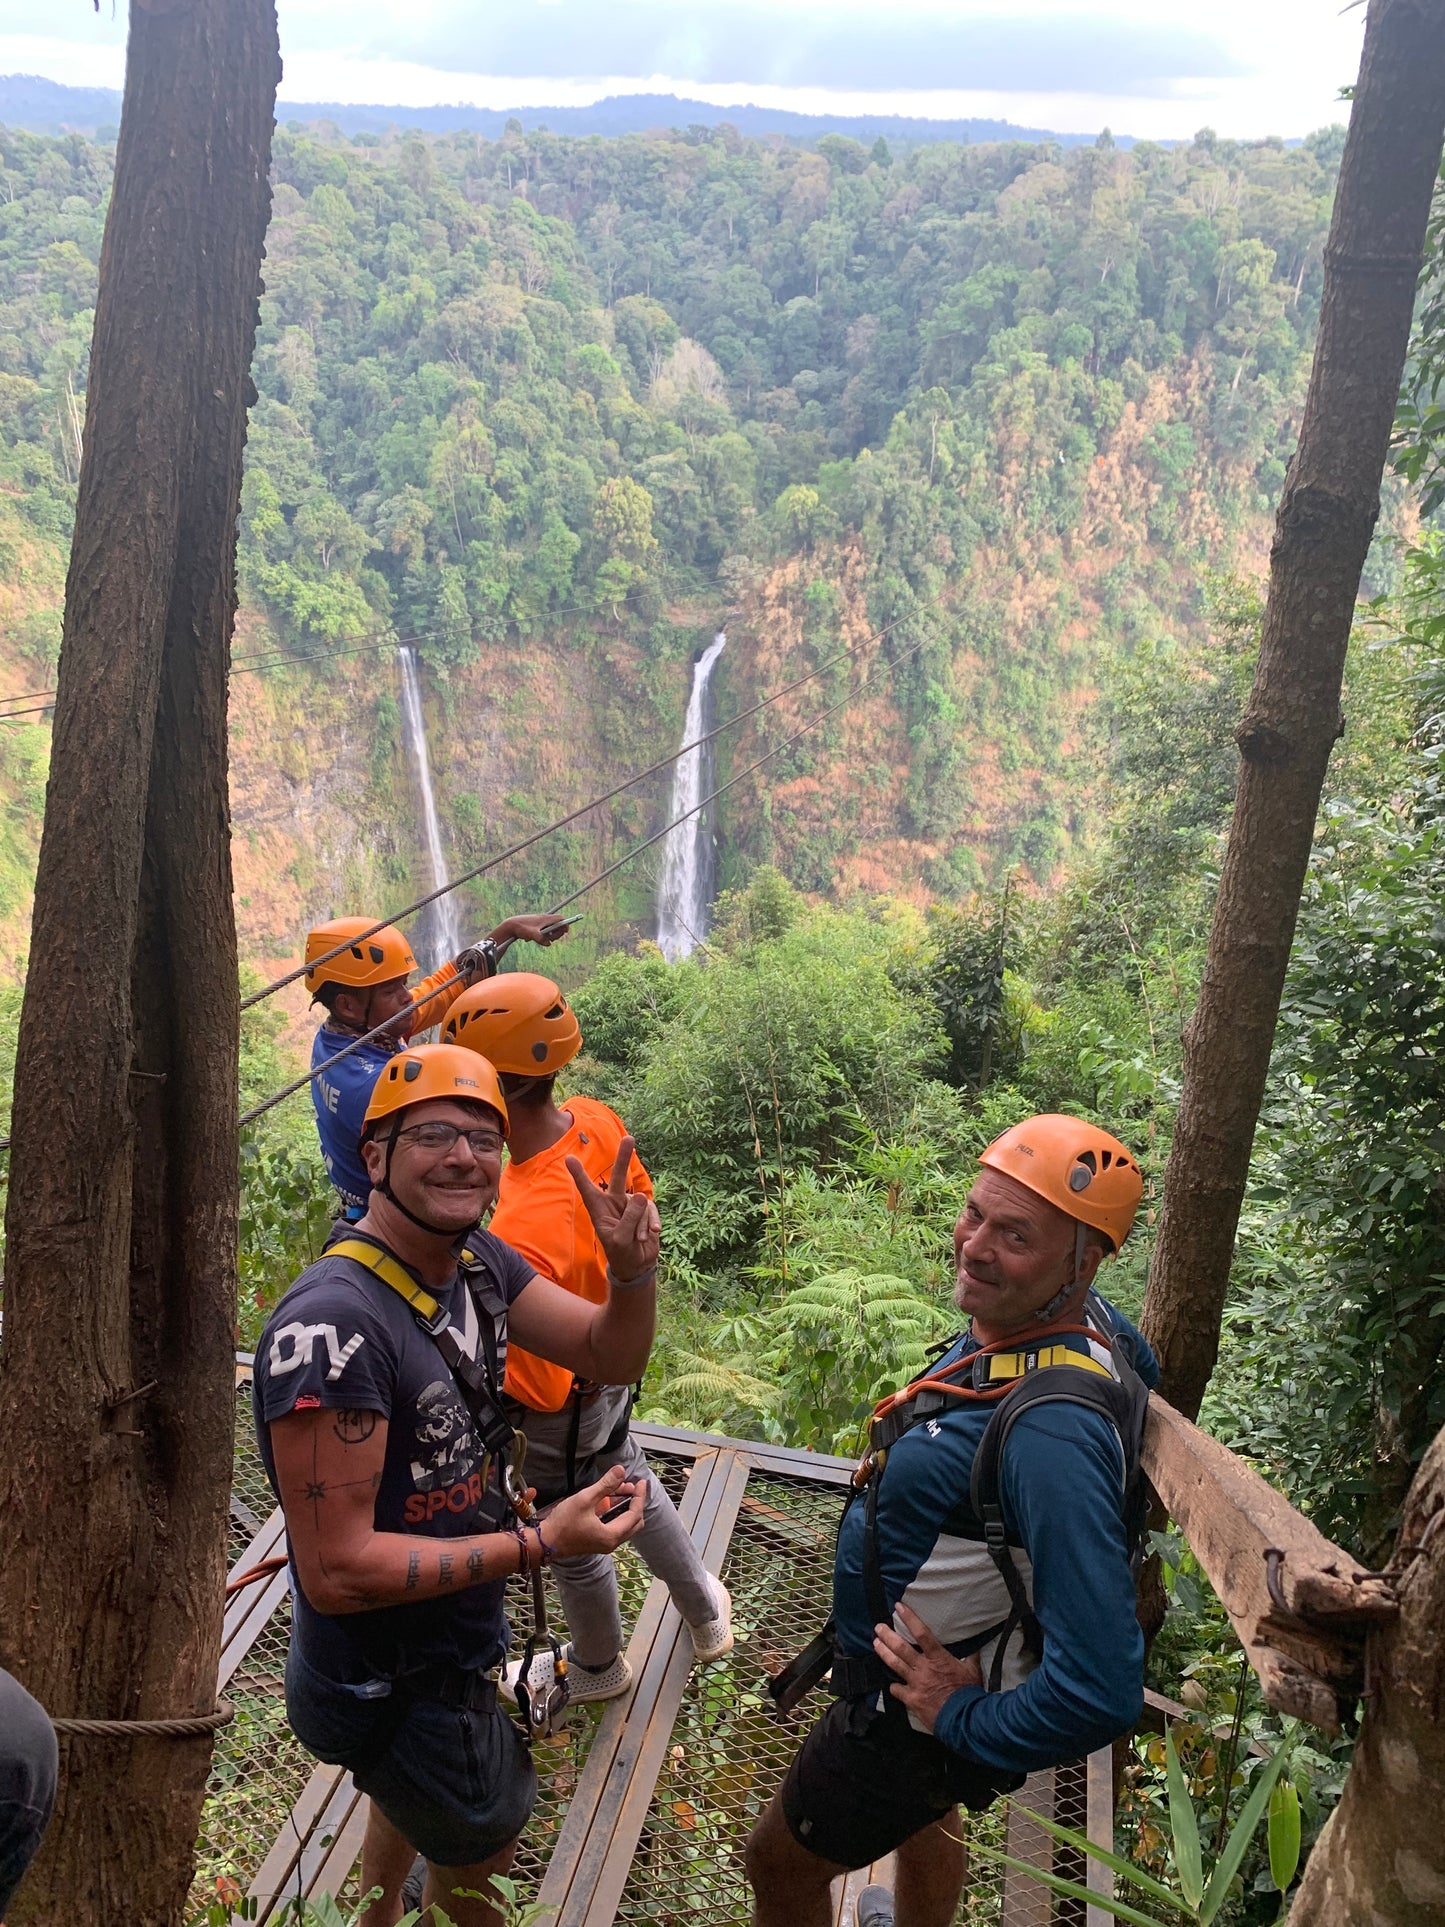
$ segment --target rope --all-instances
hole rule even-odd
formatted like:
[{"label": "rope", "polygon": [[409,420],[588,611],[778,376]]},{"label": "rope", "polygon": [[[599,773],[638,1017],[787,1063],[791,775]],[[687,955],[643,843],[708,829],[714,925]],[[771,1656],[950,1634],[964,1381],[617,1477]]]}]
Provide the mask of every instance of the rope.
[{"label": "rope", "polygon": [[187,1738],[204,1736],[229,1723],[235,1717],[235,1707],[223,1699],[211,1713],[199,1716],[171,1719],[107,1720],[54,1718],[51,1723],[57,1735],[64,1737]]},{"label": "rope", "polygon": [[866,647],[881,641],[907,617],[899,617],[870,637],[843,650],[746,709],[624,781],[477,866],[457,876],[408,905],[378,920],[374,925],[276,979],[241,1001],[240,1010],[245,1011],[368,937],[420,911],[441,897],[489,872],[681,759],[683,755],[712,741]]},{"label": "rope", "polygon": [[[558,904],[551,914],[555,915],[622,868],[626,864],[675,829],[853,701],[874,680],[876,669],[843,699],[824,710],[799,729],[703,798],[699,803],[638,844]],[[237,1122],[242,1127],[252,1122],[307,1085],[327,1069],[394,1027],[397,1020],[393,1016],[374,1027],[242,1115]],[[916,653],[932,637],[926,636],[891,660],[889,667],[895,668]],[[452,988],[456,979],[450,979],[413,1003],[414,1010]],[[357,936],[342,947],[364,940]],[[432,893],[436,897],[454,884]]]},{"label": "rope", "polygon": [[284,1553],[264,1559],[227,1582],[224,1597],[228,1599],[253,1584],[270,1577],[287,1566],[289,1558]]}]

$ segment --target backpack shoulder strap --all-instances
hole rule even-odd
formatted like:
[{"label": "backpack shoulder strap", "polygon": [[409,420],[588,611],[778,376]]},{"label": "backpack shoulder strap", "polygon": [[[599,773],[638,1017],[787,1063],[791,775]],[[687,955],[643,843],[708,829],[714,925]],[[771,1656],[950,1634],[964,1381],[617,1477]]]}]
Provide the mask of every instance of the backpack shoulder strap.
[{"label": "backpack shoulder strap", "polygon": [[481,1344],[493,1384],[500,1390],[504,1384],[507,1353],[507,1301],[501,1286],[484,1254],[467,1247],[462,1251],[459,1262],[460,1276],[477,1312]]},{"label": "backpack shoulder strap", "polygon": [[[1021,1379],[992,1412],[973,1461],[970,1479],[970,1505],[986,1528],[991,1515],[1002,1519],[1000,1492],[1001,1457],[1010,1432],[1023,1413],[1039,1404],[1070,1403],[1101,1412],[1118,1432],[1125,1459],[1125,1489],[1131,1484],[1130,1474],[1138,1458],[1138,1438],[1142,1428],[1136,1421],[1133,1387],[1111,1375],[1081,1372],[1071,1365],[1047,1365]],[[1128,1377],[1140,1383],[1130,1367]]]}]

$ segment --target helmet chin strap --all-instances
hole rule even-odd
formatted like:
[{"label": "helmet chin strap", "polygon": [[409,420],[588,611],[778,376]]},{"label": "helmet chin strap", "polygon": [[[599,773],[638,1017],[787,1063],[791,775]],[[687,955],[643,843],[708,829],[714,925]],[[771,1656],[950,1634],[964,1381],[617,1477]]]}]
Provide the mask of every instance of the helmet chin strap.
[{"label": "helmet chin strap", "polygon": [[1085,1251],[1087,1227],[1082,1221],[1076,1221],[1076,1228],[1072,1272],[1071,1277],[1035,1315],[1040,1323],[1047,1324],[1055,1318],[1076,1289],[1080,1280],[1080,1272]]},{"label": "helmet chin strap", "polygon": [[391,1185],[392,1163],[399,1130],[394,1128],[386,1140],[387,1147],[382,1182],[374,1187],[397,1210],[412,1223],[429,1234],[446,1238],[460,1249],[461,1244],[479,1225],[480,1219],[458,1231],[454,1227],[437,1225],[414,1212],[397,1197]]}]

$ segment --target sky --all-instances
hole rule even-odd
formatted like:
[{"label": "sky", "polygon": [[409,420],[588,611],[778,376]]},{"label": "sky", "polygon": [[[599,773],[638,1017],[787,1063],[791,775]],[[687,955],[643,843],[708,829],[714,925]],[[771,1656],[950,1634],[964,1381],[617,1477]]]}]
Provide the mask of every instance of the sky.
[{"label": "sky", "polygon": [[[1147,139],[1187,138],[1205,124],[1226,136],[1295,138],[1346,116],[1338,90],[1356,77],[1365,7],[1331,0],[1066,0],[716,0],[406,0],[279,0],[286,100],[412,105],[465,104],[493,107],[579,105],[616,93],[673,93],[723,106],[747,103],[812,113],[892,113],[950,118],[982,116],[1073,134],[1111,130]],[[73,84],[121,85],[126,0],[0,0],[0,72],[38,74]]]}]

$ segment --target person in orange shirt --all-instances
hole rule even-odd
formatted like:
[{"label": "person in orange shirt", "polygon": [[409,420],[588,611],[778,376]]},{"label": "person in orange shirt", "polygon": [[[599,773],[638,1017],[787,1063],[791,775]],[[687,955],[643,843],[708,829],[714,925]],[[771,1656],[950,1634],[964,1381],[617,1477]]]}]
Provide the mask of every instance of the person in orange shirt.
[{"label": "person in orange shirt", "polygon": [[[597,1100],[579,1096],[556,1102],[556,1075],[582,1046],[580,1026],[558,985],[538,974],[518,972],[499,975],[466,991],[447,1012],[442,1040],[472,1049],[489,1060],[500,1077],[509,1112],[508,1156],[489,1229],[526,1258],[536,1272],[591,1302],[603,1303],[608,1293],[606,1260],[568,1167],[575,1162],[603,1187],[628,1136],[621,1118]],[[698,1660],[714,1660],[732,1649],[730,1597],[718,1578],[708,1574],[671,1501],[630,1434],[631,1389],[577,1382],[569,1372],[513,1345],[508,1350],[505,1387],[514,1423],[526,1434],[525,1476],[543,1506],[572,1493],[620,1463],[629,1479],[649,1482],[644,1525],[631,1541],[652,1572],[666,1584],[689,1630]],[[626,1691],[632,1675],[622,1649],[622,1629],[613,1559],[601,1555],[560,1559],[553,1565],[571,1638],[567,1653],[572,1701],[611,1699]],[[627,1189],[652,1194],[650,1178],[633,1153]],[[550,1656],[533,1661],[532,1690],[549,1686]],[[516,1663],[508,1671],[503,1691],[515,1685]]]}]

